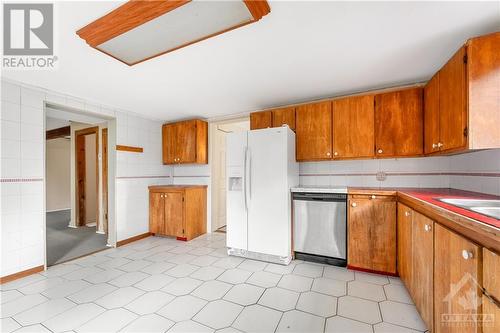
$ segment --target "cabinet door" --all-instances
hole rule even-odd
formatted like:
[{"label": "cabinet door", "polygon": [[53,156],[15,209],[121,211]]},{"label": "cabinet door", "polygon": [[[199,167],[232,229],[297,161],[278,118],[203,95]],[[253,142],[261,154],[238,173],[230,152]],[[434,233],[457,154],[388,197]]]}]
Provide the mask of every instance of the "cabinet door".
[{"label": "cabinet door", "polygon": [[333,108],[333,141],[334,145],[333,154],[334,158],[350,158],[373,157],[374,153],[374,95],[363,96],[346,98],[333,101],[332,110]]},{"label": "cabinet door", "polygon": [[197,137],[196,128],[196,121],[184,121],[176,124],[176,138],[175,145],[176,143],[175,155],[177,163],[196,163],[196,141]]},{"label": "cabinet door", "polygon": [[169,192],[164,194],[164,223],[165,235],[180,237],[184,237],[184,207],[183,192]]},{"label": "cabinet door", "polygon": [[162,140],[163,140],[162,144],[163,164],[171,164],[175,163],[176,145],[175,146],[176,128],[176,124],[166,124],[162,126]]},{"label": "cabinet door", "polygon": [[440,136],[439,97],[439,72],[430,79],[425,87],[424,92],[424,153],[427,154],[433,153],[439,151]]},{"label": "cabinet door", "polygon": [[319,103],[302,105],[296,109],[296,159],[300,161],[317,160],[324,160],[332,158],[332,116],[331,101]]},{"label": "cabinet door", "polygon": [[285,124],[286,124],[291,128],[289,129],[295,130],[296,121],[295,116],[295,110],[294,106],[289,108],[283,108],[272,110],[272,126],[275,127],[280,127]]},{"label": "cabinet door", "polygon": [[[483,247],[483,286],[487,293],[500,302],[500,255],[497,254]],[[500,308],[496,305],[487,297],[483,296],[483,315],[486,323],[483,326],[483,333],[492,333],[500,332]]]},{"label": "cabinet door", "polygon": [[423,153],[423,117],[422,88],[413,88],[404,90],[376,95],[375,116],[375,134],[376,156],[383,157],[414,156]]},{"label": "cabinet door", "polygon": [[250,114],[250,129],[252,130],[257,129],[268,128],[272,127],[272,116],[271,111],[263,111],[259,112],[255,112]]},{"label": "cabinet door", "polygon": [[480,313],[480,305],[473,304],[480,296],[478,288],[481,260],[481,254],[478,246],[436,223],[434,229],[435,236],[434,281],[434,332],[473,333],[480,331],[478,325],[466,321]]},{"label": "cabinet door", "polygon": [[394,197],[377,197],[376,199],[366,198],[353,198],[349,199],[348,232],[348,265],[353,267],[394,274],[396,271],[396,203]]},{"label": "cabinet door", "polygon": [[441,150],[448,150],[460,148],[466,146],[467,109],[466,100],[466,64],[464,63],[465,51],[465,47],[462,47],[445,65],[439,72],[439,102],[440,124],[440,141],[442,145]]},{"label": "cabinet door", "polygon": [[428,329],[432,332],[433,322],[433,271],[433,267],[434,253],[433,249],[434,243],[434,236],[433,234],[434,222],[418,212],[413,212],[413,230],[412,234],[413,238],[412,242],[413,246],[412,272],[413,276],[412,295],[416,306],[422,318],[426,324]]},{"label": "cabinet door", "polygon": [[413,264],[412,257],[412,236],[413,210],[406,206],[398,202],[397,223],[397,268],[400,277],[411,294],[413,289],[412,276],[412,268]]},{"label": "cabinet door", "polygon": [[149,224],[150,232],[156,234],[165,234],[164,225],[164,204],[163,193],[150,192],[149,199],[149,206],[150,204],[149,211]]}]

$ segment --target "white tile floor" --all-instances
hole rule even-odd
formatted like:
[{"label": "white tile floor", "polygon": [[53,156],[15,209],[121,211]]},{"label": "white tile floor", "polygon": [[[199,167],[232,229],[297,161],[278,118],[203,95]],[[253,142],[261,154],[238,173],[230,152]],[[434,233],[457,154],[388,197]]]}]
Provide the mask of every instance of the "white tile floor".
[{"label": "white tile floor", "polygon": [[418,332],[426,329],[404,286],[398,278],[356,272],[337,267],[294,261],[288,267],[227,256],[225,248],[225,234],[214,233],[200,237],[190,242],[182,242],[167,238],[152,237],[115,249],[111,249],[50,268],[48,271],[1,285],[1,332],[117,332],[283,332]]}]

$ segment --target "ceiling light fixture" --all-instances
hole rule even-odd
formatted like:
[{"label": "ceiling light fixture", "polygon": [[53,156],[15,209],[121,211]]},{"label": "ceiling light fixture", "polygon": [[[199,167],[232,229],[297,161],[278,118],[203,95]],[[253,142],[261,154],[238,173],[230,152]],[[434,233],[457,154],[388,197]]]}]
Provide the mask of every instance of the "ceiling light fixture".
[{"label": "ceiling light fixture", "polygon": [[270,12],[270,8],[266,0],[200,1],[178,0],[131,0],[104,16],[77,31],[78,36],[85,40],[88,45],[130,66],[240,27],[257,21]]}]

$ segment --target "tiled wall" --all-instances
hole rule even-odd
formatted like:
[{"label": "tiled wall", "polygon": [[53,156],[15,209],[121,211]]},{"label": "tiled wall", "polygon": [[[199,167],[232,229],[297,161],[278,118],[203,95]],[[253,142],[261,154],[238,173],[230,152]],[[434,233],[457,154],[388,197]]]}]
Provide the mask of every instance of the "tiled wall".
[{"label": "tiled wall", "polygon": [[117,230],[116,239],[122,240],[148,231],[148,184],[172,184],[171,168],[161,164],[161,122],[142,118],[131,112],[115,109],[92,102],[42,89],[2,80],[1,85],[1,168],[0,172],[1,184],[1,266],[0,277],[44,264],[44,166],[44,123],[43,102],[47,101],[75,108],[95,114],[116,118],[116,143],[123,145],[140,146],[144,148],[144,153],[117,152],[116,161],[115,197]]}]

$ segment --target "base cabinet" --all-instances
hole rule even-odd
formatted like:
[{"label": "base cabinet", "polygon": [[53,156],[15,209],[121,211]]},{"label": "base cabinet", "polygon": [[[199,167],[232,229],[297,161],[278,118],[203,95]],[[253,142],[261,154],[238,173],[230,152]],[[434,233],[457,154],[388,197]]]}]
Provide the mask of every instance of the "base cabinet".
[{"label": "base cabinet", "polygon": [[355,195],[349,196],[348,219],[348,267],[355,268],[375,272],[392,274],[396,274],[396,200],[395,196]]},{"label": "base cabinet", "polygon": [[497,254],[483,247],[483,287],[487,296],[483,295],[482,301],[483,313],[483,333],[495,333],[500,332],[500,259],[500,255]]},{"label": "base cabinet", "polygon": [[166,236],[174,236],[181,240],[190,240],[207,232],[206,231],[207,203],[207,191],[206,186],[149,186],[150,210],[149,228],[151,233]]}]

